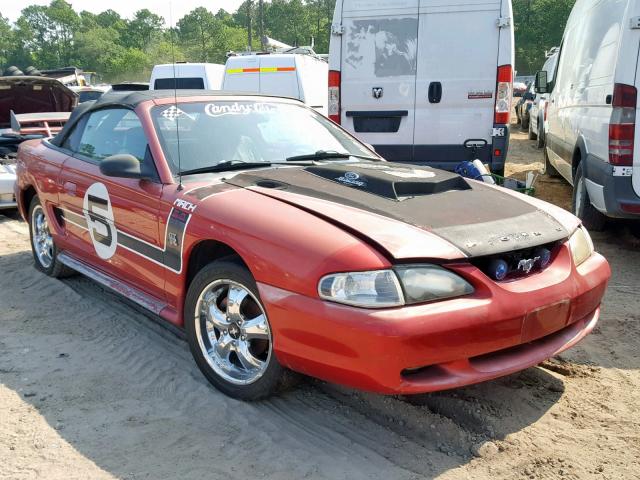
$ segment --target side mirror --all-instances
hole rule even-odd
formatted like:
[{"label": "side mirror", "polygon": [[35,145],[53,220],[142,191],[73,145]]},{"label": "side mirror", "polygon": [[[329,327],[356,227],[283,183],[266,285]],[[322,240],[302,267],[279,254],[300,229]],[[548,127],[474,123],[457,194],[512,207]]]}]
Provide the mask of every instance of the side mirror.
[{"label": "side mirror", "polygon": [[111,177],[128,178],[134,178],[139,179],[143,178],[141,170],[141,162],[131,154],[117,154],[108,157],[102,160],[99,165],[100,171],[103,175]]},{"label": "side mirror", "polygon": [[537,93],[543,94],[548,93],[548,85],[547,72],[543,70],[536,73],[535,84],[535,89]]}]

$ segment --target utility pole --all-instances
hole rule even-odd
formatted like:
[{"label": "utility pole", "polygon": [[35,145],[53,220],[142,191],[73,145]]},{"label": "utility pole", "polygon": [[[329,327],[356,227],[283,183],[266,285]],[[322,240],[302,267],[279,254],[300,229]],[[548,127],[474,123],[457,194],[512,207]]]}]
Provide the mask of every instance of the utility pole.
[{"label": "utility pole", "polygon": [[259,0],[259,21],[258,28],[262,51],[266,51],[266,45],[264,27],[264,4],[263,0]]},{"label": "utility pole", "polygon": [[246,2],[247,16],[247,21],[248,43],[248,51],[251,52],[252,50],[252,20],[253,0],[247,0]]}]

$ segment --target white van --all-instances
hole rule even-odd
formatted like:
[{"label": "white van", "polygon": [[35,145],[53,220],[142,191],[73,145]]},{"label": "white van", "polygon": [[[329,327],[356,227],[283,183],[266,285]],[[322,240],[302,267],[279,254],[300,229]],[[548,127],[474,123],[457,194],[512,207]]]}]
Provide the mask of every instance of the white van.
[{"label": "white van", "polygon": [[224,73],[224,65],[220,64],[206,63],[177,63],[175,64],[167,64],[155,65],[152,71],[149,88],[150,90],[173,89],[198,89],[221,90]]},{"label": "white van", "polygon": [[[514,46],[511,0],[396,0],[337,0],[332,25],[329,60],[329,117],[374,147],[378,153],[390,160],[426,164],[451,169],[460,161],[478,158],[491,166],[492,171],[502,174],[508,145],[513,76]],[[474,155],[463,146],[466,140],[480,140],[480,146]]]},{"label": "white van", "polygon": [[[549,92],[541,93],[536,91],[535,96],[529,114],[528,138],[532,140],[536,140],[536,146],[543,149],[545,138],[545,134],[547,130],[546,111],[547,109]],[[548,77],[553,77],[557,63],[559,49],[555,47],[548,52],[547,58],[541,70],[547,71]]]},{"label": "white van", "polygon": [[296,98],[327,116],[328,65],[326,61],[314,55],[304,54],[262,54],[231,56],[227,59],[222,90],[244,92],[251,92]]},{"label": "white van", "polygon": [[546,71],[537,72],[536,87],[539,92],[551,91],[547,113],[548,127],[546,138],[547,173],[560,175],[573,185],[573,211],[587,227],[596,230],[604,228],[606,217],[640,219],[640,151],[633,146],[639,128],[636,123],[637,97],[640,68],[638,60],[640,45],[640,0],[578,0],[570,15],[564,33],[555,75],[551,78]]}]

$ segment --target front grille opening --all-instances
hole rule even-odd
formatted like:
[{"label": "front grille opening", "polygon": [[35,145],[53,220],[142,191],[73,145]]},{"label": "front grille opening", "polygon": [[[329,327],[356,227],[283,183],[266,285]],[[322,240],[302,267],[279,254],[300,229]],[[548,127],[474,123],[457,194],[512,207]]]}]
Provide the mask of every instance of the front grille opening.
[{"label": "front grille opening", "polygon": [[[501,282],[514,280],[527,277],[548,268],[555,260],[559,252],[562,242],[558,241],[533,247],[499,254],[473,258],[468,260],[486,275],[493,280]],[[504,278],[497,278],[496,273],[496,265],[500,260],[506,263],[508,270]],[[544,266],[541,253],[543,249],[549,252],[549,261]]]}]

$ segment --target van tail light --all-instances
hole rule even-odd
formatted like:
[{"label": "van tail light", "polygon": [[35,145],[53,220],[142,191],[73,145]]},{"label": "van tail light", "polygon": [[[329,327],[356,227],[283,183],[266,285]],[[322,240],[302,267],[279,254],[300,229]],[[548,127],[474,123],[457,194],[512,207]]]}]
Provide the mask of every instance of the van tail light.
[{"label": "van tail light", "polygon": [[513,73],[511,65],[498,66],[497,73],[497,81],[495,107],[494,124],[506,124],[510,123],[511,107],[511,103],[513,91]]},{"label": "van tail light", "polygon": [[614,90],[612,102],[612,110],[609,127],[609,161],[611,165],[618,166],[633,166],[635,122],[637,95],[637,91],[634,86],[617,83],[614,86]]},{"label": "van tail light", "polygon": [[340,101],[341,73],[340,71],[330,70],[328,80],[328,117],[339,125],[341,122],[341,108]]}]

